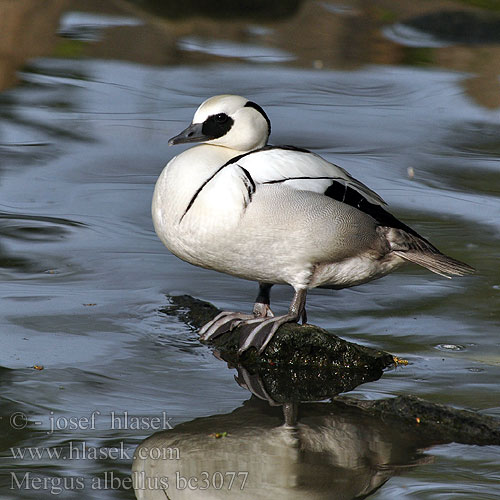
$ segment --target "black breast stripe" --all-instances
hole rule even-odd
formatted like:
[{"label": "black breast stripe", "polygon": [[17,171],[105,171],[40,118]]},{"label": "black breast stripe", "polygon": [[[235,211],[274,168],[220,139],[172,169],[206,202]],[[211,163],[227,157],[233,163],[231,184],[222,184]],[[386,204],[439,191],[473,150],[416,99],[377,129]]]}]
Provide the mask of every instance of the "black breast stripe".
[{"label": "black breast stripe", "polygon": [[188,204],[184,212],[179,221],[179,223],[181,223],[183,219],[192,206],[194,202],[202,190],[226,165],[221,166],[217,171],[204,181],[201,185],[196,191]]},{"label": "black breast stripe", "polygon": [[249,197],[249,202],[253,201],[252,200],[252,196],[256,189],[256,185],[251,175],[248,171],[248,170],[238,165],[245,175],[247,180],[246,184]]},{"label": "black breast stripe", "polygon": [[[203,189],[221,170],[227,166],[236,162],[243,157],[256,151],[251,152],[242,154],[235,157],[230,160],[223,165],[214,173],[202,183],[202,184],[197,190],[192,197],[178,223],[182,222],[184,217],[190,209],[198,196]],[[255,183],[246,169],[243,169],[251,180],[251,182],[255,188]]]},{"label": "black breast stripe", "polygon": [[[218,170],[205,180],[196,191],[187,206],[183,214],[179,220],[179,223],[181,223],[183,219],[192,206],[198,196],[203,189],[222,169],[231,164],[233,164],[243,157],[251,153],[245,153],[247,154],[240,155],[230,160],[225,164],[221,166]],[[252,195],[255,191],[256,185],[253,179],[248,170],[240,166],[239,166],[245,175],[247,182],[246,184],[250,200],[251,202]]]}]

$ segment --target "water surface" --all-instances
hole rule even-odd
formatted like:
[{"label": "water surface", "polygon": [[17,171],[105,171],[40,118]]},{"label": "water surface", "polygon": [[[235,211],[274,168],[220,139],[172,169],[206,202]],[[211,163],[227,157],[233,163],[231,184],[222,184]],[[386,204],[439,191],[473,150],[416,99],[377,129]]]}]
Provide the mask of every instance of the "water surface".
[{"label": "water surface", "polygon": [[[17,487],[10,472],[21,482],[26,473],[48,479],[35,498],[49,498],[55,478],[66,478],[63,498],[135,498],[125,483],[105,483],[104,473],[112,471],[122,480],[129,475],[134,447],[156,429],[113,424],[112,414],[167,418],[172,427],[199,417],[230,414],[251,396],[233,381],[234,372],[198,343],[195,331],[159,311],[168,303],[167,295],[185,293],[233,310],[249,310],[257,285],[187,265],[169,254],[153,232],[149,207],[154,183],[166,162],[184,147],[168,148],[167,139],[185,128],[202,99],[223,92],[245,95],[265,108],[273,124],[272,143],[304,146],[339,164],[380,194],[388,202],[391,211],[449,254],[478,268],[476,276],[447,280],[411,266],[381,280],[345,291],[311,291],[308,301],[309,320],[349,340],[385,350],[408,360],[409,365],[386,373],[381,380],[358,387],[352,396],[371,399],[410,393],[437,402],[500,416],[498,393],[500,362],[499,182],[500,120],[494,95],[500,69],[496,44],[462,45],[429,43],[402,30],[385,31],[414,12],[404,1],[391,15],[348,2],[341,8],[331,3],[305,2],[277,22],[252,16],[247,20],[167,19],[128,3],[96,8],[91,2],[51,2],[44,33],[54,42],[26,61],[0,95],[0,287],[2,416],[3,498],[33,498],[35,487]],[[445,445],[424,451],[431,458],[392,477],[369,498],[497,498],[500,494],[498,448]],[[53,459],[46,450],[68,449],[70,442],[96,450],[121,446],[128,451],[119,457]],[[292,290],[277,286],[272,298],[275,311],[286,310]],[[42,449],[42,457],[14,459],[10,447]],[[25,428],[14,431],[8,417],[20,411],[29,421]],[[289,37],[300,25],[306,32],[298,41]],[[94,414],[95,429],[83,423]],[[78,428],[68,429],[71,417]],[[315,35],[305,36],[316,25]]]}]

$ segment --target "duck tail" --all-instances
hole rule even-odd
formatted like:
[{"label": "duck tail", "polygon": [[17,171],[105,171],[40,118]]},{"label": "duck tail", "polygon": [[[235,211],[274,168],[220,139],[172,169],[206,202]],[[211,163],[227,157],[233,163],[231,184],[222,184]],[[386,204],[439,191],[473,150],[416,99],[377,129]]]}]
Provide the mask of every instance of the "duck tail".
[{"label": "duck tail", "polygon": [[453,276],[463,276],[475,272],[475,269],[468,265],[462,262],[447,256],[441,253],[423,253],[411,251],[395,251],[394,253],[406,260],[422,266],[435,273],[450,279]]},{"label": "duck tail", "polygon": [[475,272],[475,269],[469,265],[445,255],[425,239],[416,234],[411,234],[401,229],[389,228],[384,228],[386,231],[386,236],[389,243],[394,254],[406,260],[422,266],[435,273],[448,278],[455,276],[464,276]]}]

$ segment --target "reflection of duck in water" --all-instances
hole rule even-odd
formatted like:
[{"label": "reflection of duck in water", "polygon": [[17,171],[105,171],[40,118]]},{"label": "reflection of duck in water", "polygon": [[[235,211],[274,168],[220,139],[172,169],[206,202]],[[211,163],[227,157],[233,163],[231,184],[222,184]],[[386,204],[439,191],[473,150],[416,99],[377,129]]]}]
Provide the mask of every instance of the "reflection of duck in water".
[{"label": "reflection of duck in water", "polygon": [[137,500],[216,499],[230,498],[241,499],[295,500],[304,499],[347,499],[364,498],[379,488],[394,475],[405,469],[427,460],[417,453],[418,440],[405,429],[404,433],[379,420],[364,416],[362,412],[342,404],[316,403],[300,405],[300,423],[294,428],[282,426],[281,408],[268,406],[265,402],[253,398],[229,414],[204,417],[177,425],[174,429],[156,433],[141,443],[135,451],[132,475]]},{"label": "reflection of duck in water", "polygon": [[[287,146],[267,146],[271,123],[260,106],[240,96],[223,95],[210,98],[199,107],[190,126],[171,140],[170,144],[203,142],[172,159],[161,174],[155,188],[152,210],[155,229],[163,243],[177,256],[193,264],[259,282],[260,290],[252,314],[224,312],[200,330],[205,341],[242,324],[241,351],[253,346],[262,351],[282,324],[305,319],[306,290],[313,287],[343,288],[361,284],[388,274],[406,261],[417,263],[438,274],[448,277],[473,272],[472,268],[439,252],[434,246],[385,210],[380,197],[341,168],[308,151]],[[291,284],[296,291],[287,315],[274,317],[269,307],[269,292],[272,284]]]}]

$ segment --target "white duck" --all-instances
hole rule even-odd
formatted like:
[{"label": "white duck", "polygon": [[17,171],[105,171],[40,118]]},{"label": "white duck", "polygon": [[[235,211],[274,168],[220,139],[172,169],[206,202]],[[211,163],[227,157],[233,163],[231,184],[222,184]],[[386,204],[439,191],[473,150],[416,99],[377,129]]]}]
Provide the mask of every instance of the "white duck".
[{"label": "white duck", "polygon": [[[306,319],[305,306],[307,289],[318,287],[339,289],[357,285],[382,277],[409,260],[443,276],[462,275],[473,272],[473,268],[441,253],[430,243],[383,208],[384,202],[378,195],[339,167],[309,151],[288,146],[266,146],[271,127],[269,119],[260,106],[242,96],[220,95],[204,101],[196,112],[191,125],[169,141],[170,145],[193,142],[203,143],[183,152],[168,163],[157,181],[153,197],[152,212],[155,229],[161,240],[173,254],[191,264],[259,282],[260,288],[252,314],[223,312],[200,330],[201,338],[206,341],[241,325],[240,352],[254,345],[261,353],[282,324]],[[270,309],[269,293],[272,284],[289,284],[296,290],[287,315],[274,316]]]}]

